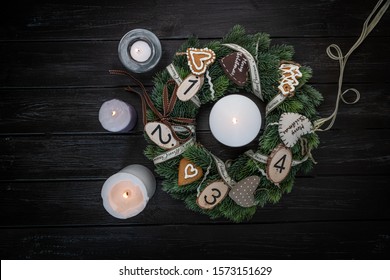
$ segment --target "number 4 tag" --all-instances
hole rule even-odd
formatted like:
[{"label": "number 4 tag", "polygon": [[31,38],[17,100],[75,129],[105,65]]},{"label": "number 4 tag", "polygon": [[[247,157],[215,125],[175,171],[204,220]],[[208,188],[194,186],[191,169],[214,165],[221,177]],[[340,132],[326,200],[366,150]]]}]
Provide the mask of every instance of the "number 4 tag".
[{"label": "number 4 tag", "polygon": [[292,155],[291,150],[281,144],[275,148],[272,152],[268,158],[267,167],[266,171],[269,179],[273,182],[277,184],[284,180],[289,173],[291,169],[292,161]]}]

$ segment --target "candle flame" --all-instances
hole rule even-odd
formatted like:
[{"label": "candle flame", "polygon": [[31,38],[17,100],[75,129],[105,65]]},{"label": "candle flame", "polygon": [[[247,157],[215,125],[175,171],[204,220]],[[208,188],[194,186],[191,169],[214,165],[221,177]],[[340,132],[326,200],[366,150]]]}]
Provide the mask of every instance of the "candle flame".
[{"label": "candle flame", "polygon": [[238,119],[235,117],[232,118],[232,123],[235,124],[239,123],[238,122]]},{"label": "candle flame", "polygon": [[127,191],[125,192],[124,192],[122,196],[125,198],[128,198],[129,196],[129,192]]},{"label": "candle flame", "polygon": [[142,51],[142,49],[136,48],[135,51],[137,53],[141,53]]},{"label": "candle flame", "polygon": [[113,118],[117,113],[114,109],[112,112],[112,113]]}]

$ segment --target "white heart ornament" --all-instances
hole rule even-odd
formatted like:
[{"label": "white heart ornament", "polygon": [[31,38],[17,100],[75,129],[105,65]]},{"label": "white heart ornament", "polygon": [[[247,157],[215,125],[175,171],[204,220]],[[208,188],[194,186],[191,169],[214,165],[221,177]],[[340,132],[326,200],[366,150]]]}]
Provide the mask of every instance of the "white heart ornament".
[{"label": "white heart ornament", "polygon": [[193,165],[189,163],[185,168],[184,174],[185,172],[184,177],[185,179],[192,178],[198,175],[198,171]]},{"label": "white heart ornament", "polygon": [[178,141],[174,138],[172,132],[168,126],[162,123],[158,122],[150,122],[145,125],[144,129],[150,139],[160,147],[166,149],[171,149],[179,145]]},{"label": "white heart ornament", "polygon": [[312,132],[313,128],[312,124],[308,118],[302,115],[295,113],[283,113],[279,120],[279,128],[278,126],[279,135],[286,147],[290,148],[295,145],[295,143],[299,140],[301,136]]},{"label": "white heart ornament", "polygon": [[204,82],[204,75],[200,76],[192,74],[189,74],[183,81],[179,86],[176,93],[178,98],[182,101],[187,101],[191,99],[199,90],[202,86]]}]

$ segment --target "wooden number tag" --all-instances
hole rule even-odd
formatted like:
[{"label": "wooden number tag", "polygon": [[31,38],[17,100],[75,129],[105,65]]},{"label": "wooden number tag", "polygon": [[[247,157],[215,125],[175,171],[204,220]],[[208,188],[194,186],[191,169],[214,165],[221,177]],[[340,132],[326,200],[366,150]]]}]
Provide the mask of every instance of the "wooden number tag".
[{"label": "wooden number tag", "polygon": [[289,173],[291,168],[292,162],[292,154],[290,150],[281,144],[274,149],[268,158],[267,166],[266,170],[268,177],[271,181],[275,183],[279,183],[284,180]]},{"label": "wooden number tag", "polygon": [[211,209],[213,208],[221,202],[226,196],[228,194],[229,188],[223,181],[216,181],[207,186],[200,194],[197,199],[197,203],[200,208],[205,209]]},{"label": "wooden number tag", "polygon": [[204,82],[204,76],[198,76],[193,74],[189,74],[183,81],[180,85],[177,90],[177,97],[182,101],[187,101],[191,99],[199,90],[202,86]]},{"label": "wooden number tag", "polygon": [[158,122],[150,122],[145,125],[145,130],[150,139],[160,147],[166,149],[170,149],[175,147],[179,144],[177,140],[174,138],[170,129],[168,126],[162,123]]}]

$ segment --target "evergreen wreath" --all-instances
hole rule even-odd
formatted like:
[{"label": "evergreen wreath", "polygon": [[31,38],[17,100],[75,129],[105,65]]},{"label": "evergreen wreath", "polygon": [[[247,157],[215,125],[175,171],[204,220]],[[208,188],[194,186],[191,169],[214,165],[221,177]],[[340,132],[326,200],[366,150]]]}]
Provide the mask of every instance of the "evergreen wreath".
[{"label": "evergreen wreath", "polygon": [[[277,203],[285,193],[291,192],[295,177],[299,171],[306,173],[311,170],[315,162],[310,152],[319,146],[319,138],[315,132],[330,130],[334,123],[337,115],[340,100],[347,104],[353,104],[359,101],[360,93],[356,88],[350,88],[342,91],[344,69],[349,57],[360,45],[377,24],[390,5],[390,1],[379,0],[364,23],[360,36],[345,56],[338,45],[334,44],[329,45],[326,51],[330,58],[339,62],[339,75],[337,97],[334,112],[329,116],[321,119],[316,109],[323,100],[322,95],[314,88],[307,83],[312,76],[312,69],[292,61],[294,53],[293,47],[285,44],[270,46],[270,36],[265,33],[247,34],[242,26],[236,25],[219,41],[212,41],[203,46],[196,37],[189,38],[179,49],[171,64],[154,76],[154,86],[150,97],[141,82],[124,70],[110,70],[111,74],[126,75],[137,83],[142,93],[129,86],[125,90],[136,93],[141,97],[147,147],[144,151],[145,156],[154,162],[156,173],[163,177],[162,189],[175,198],[182,200],[189,209],[208,215],[212,219],[225,218],[234,222],[248,221],[254,215],[258,207],[263,207],[268,203]],[[249,150],[234,160],[222,161],[196,140],[196,117],[201,105],[217,101],[225,94],[241,92],[253,93],[266,104],[265,128],[258,140],[257,151]],[[343,96],[349,92],[355,93],[356,97],[353,101],[346,101]],[[330,122],[325,128],[321,128],[326,122]]]},{"label": "evergreen wreath", "polygon": [[[144,111],[145,137],[147,144],[144,154],[155,163],[155,172],[163,177],[162,189],[176,199],[183,200],[187,208],[208,215],[211,219],[224,218],[234,222],[242,222],[251,219],[258,207],[262,207],[269,203],[277,203],[285,193],[291,192],[295,177],[299,171],[307,173],[312,169],[314,161],[310,152],[319,145],[319,139],[312,125],[320,117],[316,109],[323,100],[322,95],[313,87],[307,83],[312,76],[312,69],[308,66],[301,66],[293,61],[294,47],[284,44],[271,46],[270,36],[265,33],[247,34],[242,26],[236,25],[220,40],[211,41],[204,46],[196,37],[189,38],[179,49],[170,66],[154,75],[153,81],[154,86],[150,97],[140,82],[142,93],[129,86],[126,90],[138,93],[142,98]],[[226,163],[217,158],[204,146],[196,140],[195,122],[200,105],[216,101],[225,95],[239,92],[254,93],[253,76],[248,77],[246,83],[238,83],[227,75],[220,62],[224,58],[241,50],[247,52],[248,64],[251,57],[256,64],[260,78],[261,98],[268,105],[264,131],[259,135],[257,151],[249,151]],[[197,100],[181,100],[177,98],[179,85],[182,80],[194,74],[194,66],[190,63],[188,54],[191,50],[206,51],[213,50],[206,73],[196,73],[205,80],[196,93]],[[195,175],[191,180],[180,183],[183,178],[179,173],[184,171]],[[174,148],[164,145],[167,136],[176,143]],[[294,139],[288,138],[297,131],[299,136]],[[113,74],[127,74],[117,70],[112,70]],[[199,202],[200,195],[208,203]],[[269,168],[275,169],[273,175]],[[237,184],[242,189],[236,190]],[[273,157],[279,153],[278,159]],[[282,178],[277,177],[283,172]],[[303,133],[298,132],[303,129]]]}]

